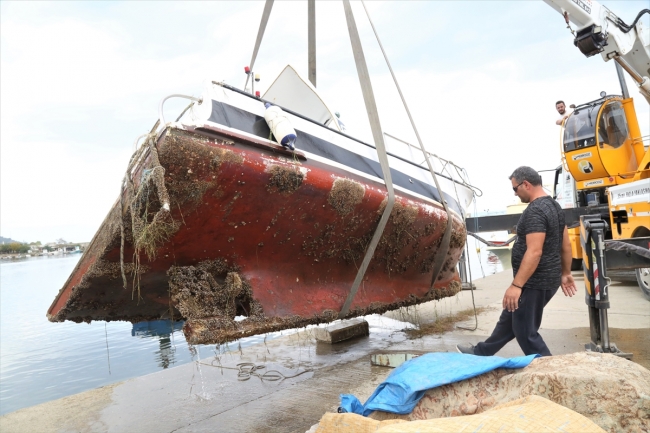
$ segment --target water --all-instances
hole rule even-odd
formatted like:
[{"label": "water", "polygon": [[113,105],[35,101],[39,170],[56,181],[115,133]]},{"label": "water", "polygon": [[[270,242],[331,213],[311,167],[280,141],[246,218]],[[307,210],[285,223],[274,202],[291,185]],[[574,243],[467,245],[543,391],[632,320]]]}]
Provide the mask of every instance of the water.
[{"label": "water", "polygon": [[[20,261],[0,263],[0,415],[22,408],[185,363],[204,357],[208,357],[228,348],[203,345],[189,348],[180,329],[182,324],[162,321],[134,325],[128,322],[52,323],[46,319],[46,311],[78,261],[81,255],[37,257]],[[239,344],[244,347],[264,341],[264,335],[244,339]],[[275,333],[267,336],[267,340],[282,334]]]},{"label": "water", "polygon": [[[0,415],[23,408],[186,363],[209,357],[226,350],[242,348],[292,332],[288,331],[245,338],[226,347],[203,345],[189,347],[180,329],[182,324],[162,321],[133,325],[127,322],[51,323],[46,318],[46,311],[81,256],[76,254],[70,256],[38,257],[17,261],[1,261],[0,266]],[[470,239],[470,267],[473,279],[499,272],[501,265],[489,261],[484,247],[478,256]],[[202,371],[196,372],[200,379]]]}]

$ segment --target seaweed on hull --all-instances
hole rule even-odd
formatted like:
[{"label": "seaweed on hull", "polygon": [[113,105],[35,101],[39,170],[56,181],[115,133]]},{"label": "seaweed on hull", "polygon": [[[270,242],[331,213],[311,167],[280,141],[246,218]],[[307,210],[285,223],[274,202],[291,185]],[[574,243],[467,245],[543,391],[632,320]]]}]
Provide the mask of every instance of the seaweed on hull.
[{"label": "seaweed on hull", "polygon": [[[163,319],[185,320],[184,332],[190,344],[223,343],[251,335],[333,321],[337,317],[386,204],[386,192],[380,183],[308,159],[298,151],[291,154],[272,144],[251,146],[250,139],[222,132],[209,135],[170,127],[157,140],[152,135],[131,159],[120,199],[116,202],[48,312],[50,321],[126,320],[133,322]],[[432,284],[432,265],[447,223],[447,215],[439,206],[398,193],[397,200],[358,293],[346,318],[378,313],[456,294],[461,286],[455,267],[464,246],[465,228],[460,216],[452,219],[452,240],[438,279]]]}]

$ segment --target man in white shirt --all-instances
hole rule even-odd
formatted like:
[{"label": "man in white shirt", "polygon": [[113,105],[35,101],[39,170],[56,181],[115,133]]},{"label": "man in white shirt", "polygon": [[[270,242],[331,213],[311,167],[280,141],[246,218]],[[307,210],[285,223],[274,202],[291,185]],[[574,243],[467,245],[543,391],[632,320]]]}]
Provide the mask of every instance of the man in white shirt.
[{"label": "man in white shirt", "polygon": [[566,110],[566,107],[564,101],[560,100],[556,102],[556,109],[561,116],[556,122],[557,125],[562,125],[565,119],[571,114],[570,112]]}]

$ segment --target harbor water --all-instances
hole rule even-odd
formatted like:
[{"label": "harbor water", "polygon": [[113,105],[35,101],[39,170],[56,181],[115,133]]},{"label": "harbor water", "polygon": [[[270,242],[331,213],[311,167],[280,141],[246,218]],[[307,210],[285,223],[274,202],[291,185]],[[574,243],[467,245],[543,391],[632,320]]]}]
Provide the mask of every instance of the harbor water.
[{"label": "harbor water", "polygon": [[[186,363],[255,344],[292,332],[292,330],[246,338],[220,347],[213,345],[188,346],[181,330],[182,323],[165,321],[151,322],[133,325],[127,322],[51,323],[46,318],[46,311],[80,258],[79,254],[65,256],[35,257],[15,261],[3,260],[0,264],[0,415],[23,408]],[[477,253],[474,241],[469,239],[469,267],[473,280],[502,271],[502,266],[483,248]]]}]

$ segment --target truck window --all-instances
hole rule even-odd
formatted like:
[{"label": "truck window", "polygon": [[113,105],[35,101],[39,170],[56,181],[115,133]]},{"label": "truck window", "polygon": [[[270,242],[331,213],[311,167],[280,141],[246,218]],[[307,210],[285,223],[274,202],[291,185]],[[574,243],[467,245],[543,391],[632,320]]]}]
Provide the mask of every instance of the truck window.
[{"label": "truck window", "polygon": [[573,113],[567,120],[565,124],[564,136],[563,140],[565,152],[587,147],[596,145],[595,130],[595,120],[593,112],[598,110],[591,107],[587,107]]},{"label": "truck window", "polygon": [[600,117],[598,130],[599,134],[599,140],[602,146],[607,145],[613,148],[618,148],[628,139],[628,130],[624,110],[620,102],[614,102],[607,105],[603,110]]}]

